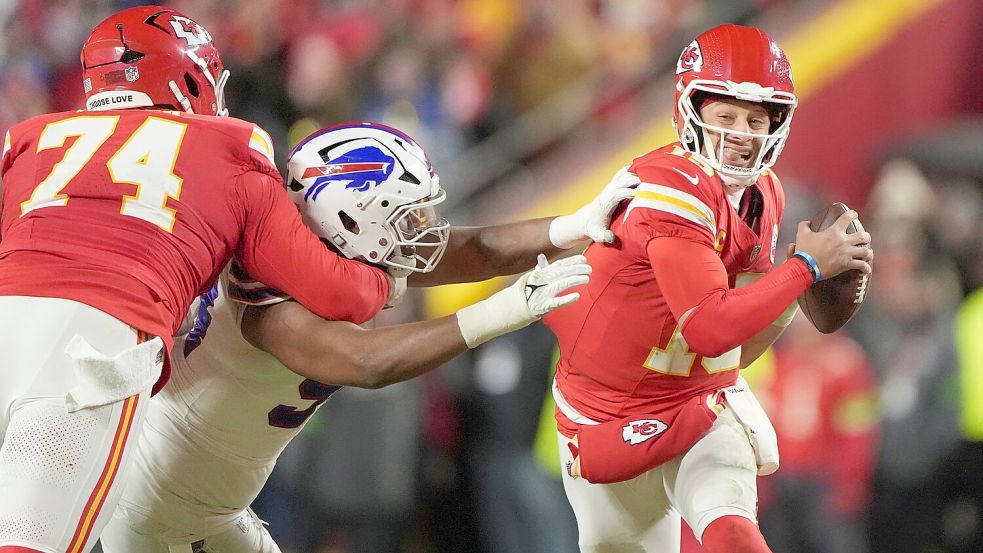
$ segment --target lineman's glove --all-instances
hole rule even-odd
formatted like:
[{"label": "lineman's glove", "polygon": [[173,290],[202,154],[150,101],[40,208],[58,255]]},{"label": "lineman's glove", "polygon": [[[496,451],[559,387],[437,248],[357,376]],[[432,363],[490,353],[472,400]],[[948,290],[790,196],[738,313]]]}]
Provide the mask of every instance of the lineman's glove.
[{"label": "lineman's glove", "polygon": [[527,326],[550,311],[577,301],[580,297],[579,293],[560,294],[570,288],[586,284],[591,270],[583,255],[573,256],[548,264],[545,257],[541,254],[536,268],[522,275],[515,283],[486,299],[457,311],[457,318],[461,332],[469,348],[473,348],[495,337]]},{"label": "lineman's glove", "polygon": [[581,240],[588,238],[595,242],[611,243],[614,238],[613,233],[608,229],[613,212],[621,202],[634,196],[636,186],[640,183],[640,179],[628,170],[630,166],[625,166],[615,174],[612,179],[593,200],[574,213],[557,217],[551,222],[549,230],[550,241],[556,246],[565,249],[572,247]]}]

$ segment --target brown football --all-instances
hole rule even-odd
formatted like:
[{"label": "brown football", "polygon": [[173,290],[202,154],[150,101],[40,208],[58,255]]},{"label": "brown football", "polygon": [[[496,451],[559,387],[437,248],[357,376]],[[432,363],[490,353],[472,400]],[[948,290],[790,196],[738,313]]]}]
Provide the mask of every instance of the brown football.
[{"label": "brown football", "polygon": [[[870,287],[870,275],[865,275],[857,270],[848,270],[834,277],[822,280],[813,284],[798,299],[799,305],[806,317],[812,322],[816,329],[823,333],[832,333],[848,322],[860,308]],[[829,227],[844,213],[850,209],[844,203],[835,202],[814,216],[810,222],[811,231],[820,231]],[[863,232],[864,228],[859,220],[854,220],[847,229],[847,233]]]}]

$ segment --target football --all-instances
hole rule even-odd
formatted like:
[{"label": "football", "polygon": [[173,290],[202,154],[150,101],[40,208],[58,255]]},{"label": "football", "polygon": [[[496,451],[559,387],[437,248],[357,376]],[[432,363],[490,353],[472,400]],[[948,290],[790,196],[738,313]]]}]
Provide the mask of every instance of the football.
[{"label": "football", "polygon": [[[834,277],[822,280],[811,285],[798,299],[799,307],[816,329],[823,333],[832,333],[848,322],[860,308],[870,287],[870,274],[866,275],[857,270],[848,270]],[[819,212],[810,222],[810,230],[820,231],[829,227],[844,213],[850,209],[844,203],[836,202]],[[864,228],[859,220],[854,220],[847,229],[848,233],[864,232]]]}]

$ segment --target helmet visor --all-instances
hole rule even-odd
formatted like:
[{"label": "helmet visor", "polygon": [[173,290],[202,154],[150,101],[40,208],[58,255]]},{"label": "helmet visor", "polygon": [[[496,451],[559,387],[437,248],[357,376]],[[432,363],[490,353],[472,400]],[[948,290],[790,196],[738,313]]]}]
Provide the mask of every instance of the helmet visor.
[{"label": "helmet visor", "polygon": [[417,272],[428,272],[433,270],[443,254],[448,241],[450,224],[440,216],[438,205],[446,199],[446,191],[440,190],[438,194],[400,207],[388,218],[396,234],[396,244],[392,255],[385,261],[388,265]]}]

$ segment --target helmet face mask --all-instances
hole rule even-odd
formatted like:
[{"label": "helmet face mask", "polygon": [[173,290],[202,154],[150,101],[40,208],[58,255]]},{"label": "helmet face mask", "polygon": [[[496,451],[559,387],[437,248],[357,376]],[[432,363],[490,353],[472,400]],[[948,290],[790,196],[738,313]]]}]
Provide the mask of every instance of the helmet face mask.
[{"label": "helmet face mask", "polygon": [[[728,184],[741,188],[753,183],[762,172],[774,165],[787,140],[793,113],[797,103],[789,65],[784,53],[767,35],[756,29],[729,24],[724,24],[704,32],[684,50],[677,63],[674,115],[673,122],[683,148],[714,168]],[[766,132],[745,132],[712,125],[704,122],[700,114],[701,101],[709,95],[763,104],[772,117],[772,123]],[[757,149],[752,163],[745,167],[724,163],[723,148],[728,136],[753,140]],[[711,139],[711,134],[718,136],[716,144]]]},{"label": "helmet face mask", "polygon": [[[442,256],[446,246],[449,224],[441,218],[437,206],[445,200],[446,194],[443,189],[438,189],[438,193],[433,197],[401,206],[389,217],[388,222],[394,232],[396,240],[393,252],[383,263],[394,268],[415,272],[428,272],[434,268]],[[434,175],[435,183],[438,176]]]},{"label": "helmet face mask", "polygon": [[120,11],[97,25],[82,47],[83,85],[89,110],[124,109],[136,107],[156,107],[208,115],[228,115],[223,92],[230,73],[223,68],[218,50],[214,47],[210,34],[196,22],[172,9],[155,6],[145,6]]},{"label": "helmet face mask", "polygon": [[439,261],[446,247],[449,235],[449,223],[440,216],[438,206],[447,197],[423,149],[409,137],[394,129],[374,123],[349,123],[315,132],[295,147],[288,159],[288,191],[306,223],[314,232],[348,258],[359,259],[403,273],[431,271]]}]

